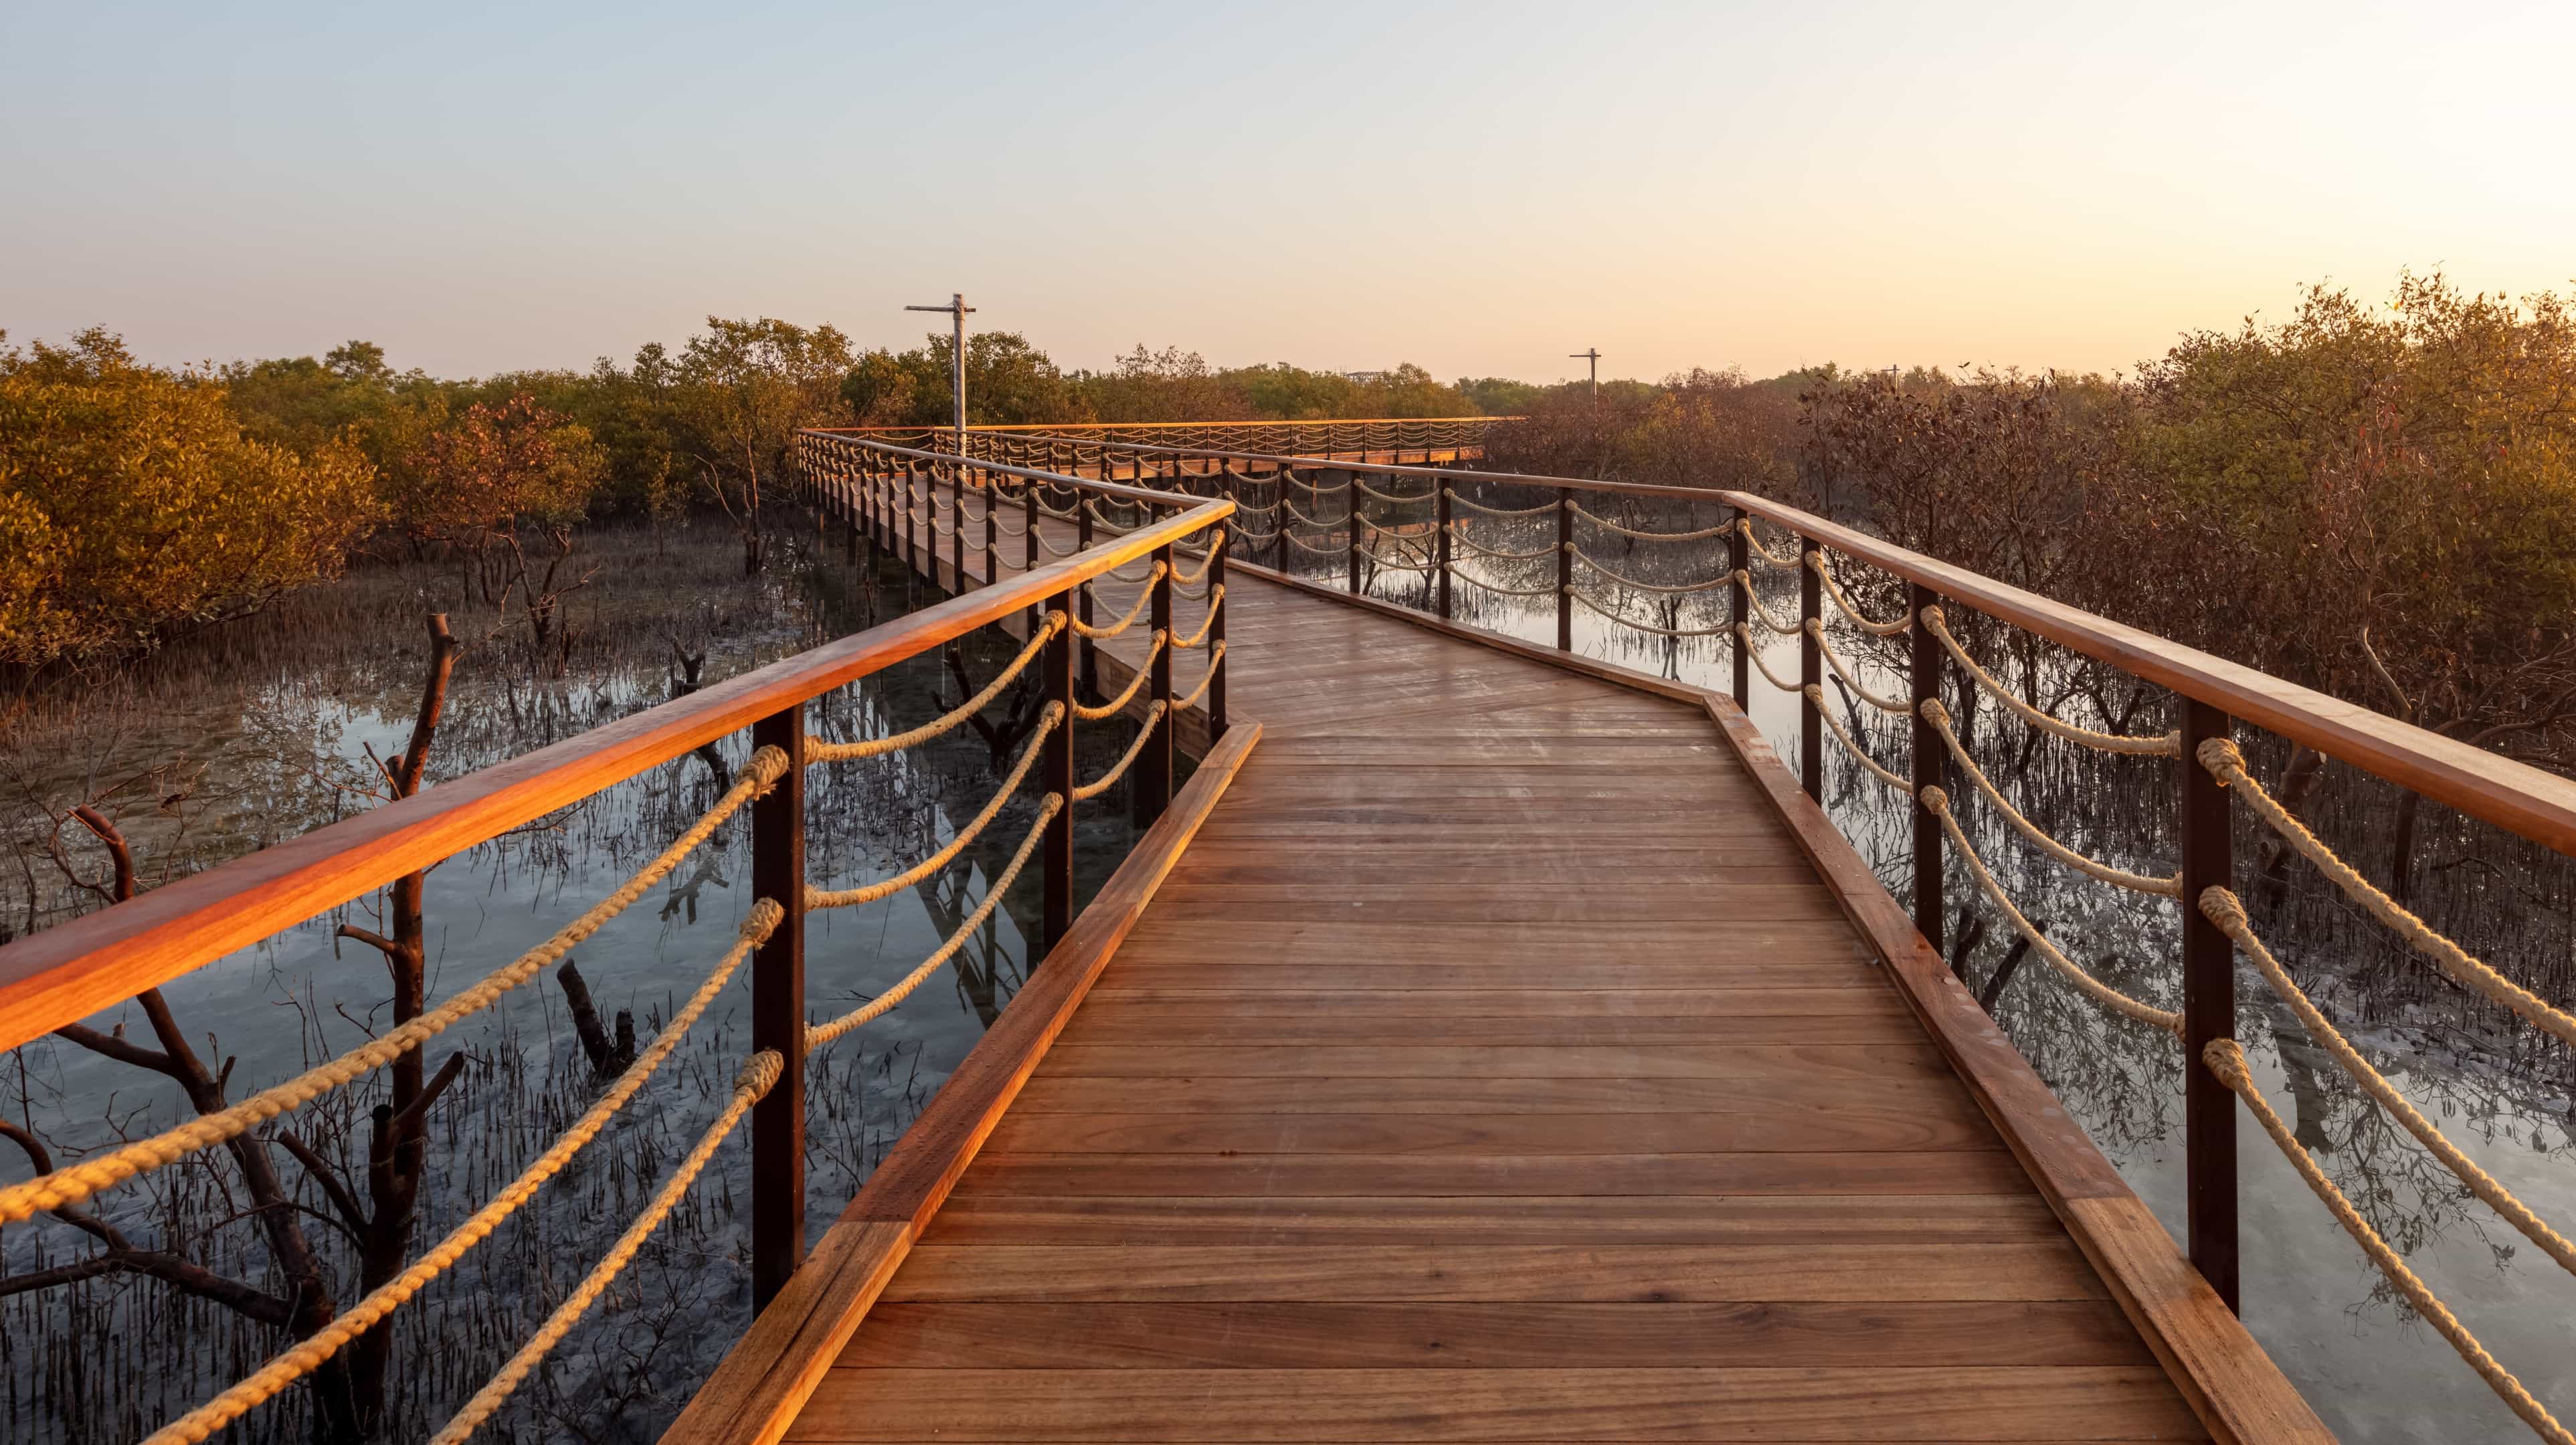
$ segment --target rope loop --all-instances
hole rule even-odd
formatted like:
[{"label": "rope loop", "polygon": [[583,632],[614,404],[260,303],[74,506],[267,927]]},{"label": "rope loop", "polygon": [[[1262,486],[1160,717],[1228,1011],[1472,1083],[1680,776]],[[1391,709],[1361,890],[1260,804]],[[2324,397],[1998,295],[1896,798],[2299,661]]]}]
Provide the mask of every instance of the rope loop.
[{"label": "rope loop", "polygon": [[1921,621],[1981,687],[2030,724],[2053,735],[2101,751],[2127,755],[2181,756],[2182,746],[2179,730],[2151,738],[2095,731],[2059,719],[2027,703],[1980,665],[1948,631],[1943,610],[1936,605],[1922,608]]}]

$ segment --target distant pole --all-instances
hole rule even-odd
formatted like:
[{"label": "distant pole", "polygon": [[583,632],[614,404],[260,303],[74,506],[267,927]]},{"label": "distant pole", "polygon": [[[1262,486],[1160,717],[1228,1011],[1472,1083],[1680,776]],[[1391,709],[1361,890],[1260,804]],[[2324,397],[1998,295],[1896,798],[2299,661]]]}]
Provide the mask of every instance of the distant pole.
[{"label": "distant pole", "polygon": [[1586,352],[1569,354],[1570,359],[1587,359],[1590,369],[1590,394],[1592,404],[1597,408],[1598,396],[1598,361],[1602,354],[1595,348],[1588,348]]},{"label": "distant pole", "polygon": [[953,323],[952,374],[956,444],[962,456],[964,449],[964,435],[967,424],[966,389],[966,370],[964,317],[975,309],[965,305],[961,293],[953,293],[951,303],[944,305],[908,305],[904,309],[914,312],[943,312],[951,314]]}]

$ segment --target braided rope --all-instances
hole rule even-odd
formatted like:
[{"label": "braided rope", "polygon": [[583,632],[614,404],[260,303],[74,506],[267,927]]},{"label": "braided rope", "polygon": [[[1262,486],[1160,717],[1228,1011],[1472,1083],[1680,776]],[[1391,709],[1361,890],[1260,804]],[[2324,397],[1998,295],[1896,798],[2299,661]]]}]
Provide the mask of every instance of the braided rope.
[{"label": "braided rope", "polygon": [[1564,550],[1609,580],[1636,591],[1669,595],[1700,592],[1729,585],[1731,576],[1722,576],[1690,584],[1674,585],[1654,584],[1627,577],[1590,556],[1573,543],[1564,543]]},{"label": "braided rope", "polygon": [[808,1050],[821,1048],[894,1008],[932,974],[949,961],[995,910],[1043,837],[1049,824],[1065,805],[1062,795],[1053,792],[1047,793],[1029,830],[1008,866],[991,883],[982,902],[932,954],[901,980],[863,1006],[821,1025],[809,1024],[804,1034]]},{"label": "braided rope", "polygon": [[1182,650],[1194,649],[1203,643],[1212,629],[1225,594],[1225,589],[1221,584],[1212,588],[1208,601],[1208,613],[1197,632],[1186,638],[1175,638],[1172,644],[1175,649]]},{"label": "braided rope", "polygon": [[948,732],[983,709],[1038,657],[1046,644],[1063,629],[1067,619],[1062,611],[1051,611],[1019,655],[981,691],[941,717],[902,733],[851,742],[807,742],[807,760],[811,764],[858,760],[905,750]]},{"label": "braided rope", "polygon": [[1290,544],[1310,553],[1343,555],[1348,549],[1347,544],[1323,543],[1313,543],[1289,533],[1285,538]]},{"label": "braided rope", "polygon": [[393,1279],[375,1289],[321,1329],[269,1359],[258,1370],[150,1436],[145,1445],[194,1445],[311,1371],[403,1304],[490,1234],[603,1130],[611,1117],[637,1093],[672,1052],[744,960],[783,920],[784,910],[773,900],[759,899],[747,913],[733,945],[654,1042],[545,1151],[500,1192]]},{"label": "braided rope", "polygon": [[1734,525],[1747,542],[1752,557],[1774,570],[1795,571],[1801,566],[1797,551],[1786,555],[1772,553],[1759,542],[1749,518],[1739,518]]},{"label": "braided rope", "polygon": [[1219,639],[1210,652],[1206,670],[1200,682],[1189,694],[1174,701],[1174,709],[1186,709],[1197,704],[1207,692],[1218,674],[1218,668],[1226,654],[1226,643]]},{"label": "braided rope", "polygon": [[1814,706],[1818,715],[1851,755],[1880,780],[1900,793],[1910,796],[1915,792],[1911,781],[1876,762],[1845,729],[1827,702],[1820,685],[1808,685],[1799,690]]},{"label": "braided rope", "polygon": [[606,1291],[711,1160],[719,1146],[749,1110],[765,1096],[783,1074],[783,1060],[775,1050],[763,1050],[751,1056],[737,1073],[732,1099],[643,1210],[585,1278],[516,1354],[433,1436],[430,1445],[461,1445],[495,1412]]},{"label": "braided rope", "polygon": [[1151,707],[1143,720],[1137,736],[1117,763],[1095,781],[1077,787],[1073,792],[1074,801],[1085,801],[1097,797],[1115,783],[1135,761],[1170,707],[1167,702],[1158,700]]},{"label": "braided rope", "polygon": [[1061,558],[1074,556],[1082,548],[1077,544],[1060,547],[1041,529],[1038,538],[1041,548],[1053,556]]},{"label": "braided rope", "polygon": [[1910,613],[1886,622],[1873,621],[1863,614],[1849,599],[1827,565],[1822,551],[1808,554],[1809,566],[1820,578],[1826,591],[1837,607],[1854,626],[1871,635],[1892,635],[1909,631],[1913,620]]},{"label": "braided rope", "polygon": [[1196,570],[1185,574],[1175,568],[1173,580],[1176,587],[1194,585],[1207,575],[1214,564],[1217,555],[1226,546],[1227,534],[1220,531],[1203,553],[1201,562]]},{"label": "braided rope", "polygon": [[1355,474],[1353,480],[1359,491],[1368,496],[1387,503],[1400,505],[1434,501],[1437,497],[1437,490],[1411,496],[1405,496],[1381,492],[1362,483],[1357,483]]},{"label": "braided rope", "polygon": [[1077,704],[1073,710],[1076,718],[1085,721],[1098,721],[1117,715],[1132,701],[1150,678],[1150,667],[1170,642],[1170,632],[1159,629],[1153,632],[1149,649],[1137,667],[1128,685],[1117,697],[1096,707]]},{"label": "braided rope", "polygon": [[1536,507],[1516,509],[1496,508],[1479,503],[1462,496],[1454,489],[1447,489],[1447,495],[1456,504],[1485,515],[1499,517],[1518,517],[1539,515],[1559,510],[1560,503],[1550,502]]},{"label": "braided rope", "polygon": [[1134,525],[1122,525],[1111,521],[1101,509],[1100,505],[1096,500],[1084,504],[1096,525],[1108,531],[1113,535],[1124,535],[1137,529],[1142,523]]},{"label": "braided rope", "polygon": [[1462,524],[1452,522],[1452,543],[1465,548],[1471,554],[1504,561],[1525,561],[1551,556],[1559,549],[1553,544],[1532,552],[1507,552],[1482,546],[1465,535]]},{"label": "braided rope", "polygon": [[1663,542],[1678,542],[1700,540],[1724,534],[1730,529],[1724,525],[1682,533],[1663,533],[1635,530],[1597,515],[1569,500],[1566,507],[1575,515],[1607,531],[1633,539]]},{"label": "braided rope", "polygon": [[1783,623],[1771,614],[1754,588],[1749,570],[1737,569],[1731,575],[1733,580],[1741,589],[1753,612],[1763,625],[1775,634],[1786,636],[1798,636],[1804,631],[1800,623]]},{"label": "braided rope", "polygon": [[1038,499],[1038,506],[1043,513],[1062,519],[1070,520],[1075,518],[1080,504],[1077,492],[1077,505],[1059,508],[1049,503],[1042,494]]},{"label": "braided rope", "polygon": [[1094,639],[1114,638],[1124,633],[1137,621],[1151,599],[1151,583],[1161,577],[1166,570],[1163,563],[1155,562],[1144,579],[1148,584],[1147,590],[1141,592],[1122,618],[1116,624],[1104,627],[1084,622],[1077,617],[1071,620],[1071,626],[1079,636]]},{"label": "braided rope", "polygon": [[1674,638],[1691,638],[1723,635],[1732,630],[1731,624],[1695,629],[1672,629],[1629,619],[1570,583],[1562,590],[1595,613],[1617,624],[1655,635]]},{"label": "braided rope", "polygon": [[1526,597],[1555,595],[1558,589],[1554,584],[1532,589],[1515,589],[1502,587],[1482,580],[1465,571],[1457,571],[1452,574],[1456,580],[1464,581],[1497,595]]},{"label": "braided rope", "polygon": [[674,842],[615,890],[540,944],[440,1004],[359,1047],[218,1112],[187,1121],[164,1132],[0,1190],[0,1223],[23,1222],[37,1213],[80,1202],[127,1179],[238,1136],[350,1082],[416,1048],[455,1023],[478,1012],[559,959],[643,895],[744,805],[766,792],[786,773],[787,756],[776,747],[763,747],[744,765],[732,787]]},{"label": "braided rope", "polygon": [[1732,629],[1739,645],[1766,681],[1779,690],[1794,693],[1803,693],[1803,685],[1784,681],[1770,669],[1764,659],[1762,648],[1754,642],[1748,629],[1739,622]]},{"label": "braided rope", "polygon": [[1308,515],[1292,503],[1286,501],[1283,496],[1282,505],[1292,518],[1307,525],[1317,527],[1336,527],[1342,525],[1341,519],[1335,519],[1330,522]]},{"label": "braided rope", "polygon": [[2051,734],[2097,750],[2130,755],[2181,756],[2182,745],[2179,731],[2151,738],[2094,731],[2063,721],[2024,702],[1969,655],[1948,630],[1941,607],[1935,606],[1922,609],[1922,620],[1950,654],[1984,689],[2029,723]]},{"label": "braided rope", "polygon": [[2568,1271],[2576,1274],[2576,1245],[2549,1225],[2500,1183],[2461,1152],[2349,1043],[2290,976],[2253,929],[2240,898],[2225,887],[2210,887],[2199,898],[2200,911],[2245,950],[2265,979],[2292,1009],[2310,1035],[2325,1047],[2355,1080],[2467,1186],[2477,1196]]},{"label": "braided rope", "polygon": [[1802,630],[1811,638],[1837,678],[1863,701],[1880,710],[1899,715],[1911,715],[1915,709],[1910,701],[1894,700],[1877,695],[1863,686],[1841,657],[1830,645],[1822,619],[1807,619]]},{"label": "braided rope", "polygon": [[2210,738],[2198,748],[2199,762],[2238,795],[2277,833],[2347,895],[2399,935],[2455,982],[2513,1011],[2566,1042],[2576,1043],[2576,1018],[2510,980],[2438,932],[2351,868],[2251,777],[2235,744],[2226,738]]},{"label": "braided rope", "polygon": [[1112,568],[1082,582],[1085,588],[1097,591],[1097,584],[1104,579],[1127,583],[1144,582],[1150,584],[1159,574],[1151,569],[1160,565],[1149,558],[1132,565],[1146,567],[1144,571],[1129,571],[1124,568]]},{"label": "braided rope", "polygon": [[2476,1338],[2405,1263],[2330,1180],[2255,1086],[2240,1046],[2230,1038],[2211,1039],[2202,1053],[2207,1068],[2245,1102],[2259,1123],[2317,1197],[2381,1272],[2526,1424],[2552,1445],[2576,1445],[2576,1434],[2560,1423]]},{"label": "braided rope", "polygon": [[1014,766],[984,808],[942,848],[903,873],[875,883],[844,890],[824,890],[807,883],[804,894],[806,909],[813,911],[868,904],[908,889],[947,865],[993,821],[1014,794],[1039,755],[1041,743],[1063,719],[1062,704],[1049,703]]},{"label": "braided rope", "polygon": [[2060,843],[2007,800],[1968,752],[1956,734],[1946,706],[1936,700],[1927,700],[1922,715],[1936,729],[1975,788],[2025,836],[2056,860],[2101,881],[2138,893],[2178,898],[2182,897],[2180,876],[2161,878],[2127,872],[2101,863]]},{"label": "braided rope", "polygon": [[2182,1022],[2180,1013],[2159,1009],[2110,987],[2077,965],[2024,916],[1986,866],[1953,816],[1944,790],[1931,786],[1918,794],[1923,806],[1938,818],[1979,885],[2037,952],[2085,995],[2120,1015],[2180,1037]]}]

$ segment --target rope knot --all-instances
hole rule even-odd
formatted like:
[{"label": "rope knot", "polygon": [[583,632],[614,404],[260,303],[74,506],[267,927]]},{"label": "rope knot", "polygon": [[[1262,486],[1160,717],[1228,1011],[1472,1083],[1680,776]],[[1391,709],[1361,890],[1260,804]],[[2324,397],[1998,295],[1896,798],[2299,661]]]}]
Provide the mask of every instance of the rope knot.
[{"label": "rope knot", "polygon": [[2248,926],[2248,916],[2239,897],[2225,886],[2214,885],[2203,890],[2198,900],[2198,906],[2203,915],[2232,937]]},{"label": "rope knot", "polygon": [[774,745],[766,745],[756,751],[746,762],[737,775],[737,783],[752,782],[764,789],[776,783],[787,772],[789,760],[785,751]]},{"label": "rope knot", "polygon": [[1937,631],[1944,628],[1946,620],[1942,607],[1938,604],[1929,604],[1920,610],[1919,616],[1926,626]]},{"label": "rope knot", "polygon": [[1924,807],[1937,816],[1946,815],[1948,811],[1948,798],[1945,790],[1937,786],[1930,786],[1922,789],[1918,796]]},{"label": "rope knot", "polygon": [[784,1070],[783,1057],[776,1050],[761,1050],[745,1060],[735,1079],[736,1094],[746,1094],[756,1099],[764,1097],[782,1076]]},{"label": "rope knot", "polygon": [[1936,698],[1922,700],[1917,706],[1918,714],[1936,726],[1946,728],[1951,724],[1951,717],[1944,703]]},{"label": "rope knot", "polygon": [[747,913],[737,932],[740,939],[756,944],[765,942],[784,918],[786,910],[775,900],[764,897],[756,900]]},{"label": "rope knot", "polygon": [[1800,690],[1803,695],[1821,707],[1823,704],[1823,691],[1820,685],[1814,684],[1806,684]]},{"label": "rope knot", "polygon": [[2233,1090],[2242,1091],[2250,1086],[2251,1078],[2241,1046],[2233,1038],[2217,1037],[2208,1041],[2202,1052],[2203,1061],[2213,1074]]},{"label": "rope knot", "polygon": [[2216,736],[2204,740],[2196,751],[2196,755],[2201,764],[2218,779],[2223,786],[2233,781],[2234,776],[2243,773],[2244,761],[2243,754],[2231,738]]},{"label": "rope knot", "polygon": [[1750,581],[1750,574],[1748,569],[1738,568],[1731,573],[1731,578],[1740,584],[1749,585]]}]

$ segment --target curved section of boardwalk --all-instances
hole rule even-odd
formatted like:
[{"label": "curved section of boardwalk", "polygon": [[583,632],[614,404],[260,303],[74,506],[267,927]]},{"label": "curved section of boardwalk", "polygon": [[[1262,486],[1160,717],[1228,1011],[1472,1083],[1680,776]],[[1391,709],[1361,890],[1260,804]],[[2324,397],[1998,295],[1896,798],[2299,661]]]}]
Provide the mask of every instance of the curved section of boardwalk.
[{"label": "curved section of boardwalk", "polygon": [[1264,724],[1264,738],[787,1434],[807,1441],[2178,1440],[2206,1434],[1794,843],[1777,812],[1704,712],[1246,577],[1229,582],[1235,710]]}]

